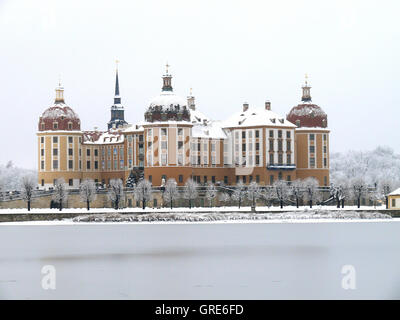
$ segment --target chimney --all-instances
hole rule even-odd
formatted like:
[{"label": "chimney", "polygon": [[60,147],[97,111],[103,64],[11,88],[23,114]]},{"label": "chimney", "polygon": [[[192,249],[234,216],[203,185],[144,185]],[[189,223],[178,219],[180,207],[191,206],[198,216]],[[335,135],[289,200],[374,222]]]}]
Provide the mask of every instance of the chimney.
[{"label": "chimney", "polygon": [[249,107],[249,105],[246,101],[244,104],[243,102],[243,112],[247,111]]},{"label": "chimney", "polygon": [[271,110],[271,105],[270,101],[266,101],[265,104],[265,109],[267,110]]}]

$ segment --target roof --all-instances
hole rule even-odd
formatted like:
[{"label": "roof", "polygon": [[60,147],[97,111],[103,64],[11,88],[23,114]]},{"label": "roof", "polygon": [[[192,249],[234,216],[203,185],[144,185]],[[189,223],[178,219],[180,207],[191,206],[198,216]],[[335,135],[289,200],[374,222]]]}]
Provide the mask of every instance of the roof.
[{"label": "roof", "polygon": [[187,104],[187,100],[175,94],[174,92],[170,91],[162,91],[159,96],[157,96],[150,100],[149,105],[151,107],[161,106],[162,107],[167,107],[179,105],[180,106],[186,106]]},{"label": "roof", "polygon": [[295,128],[296,126],[292,123],[287,120],[283,117],[272,111],[264,108],[253,108],[249,107],[249,109],[245,111],[239,112],[235,114],[223,122],[223,127],[227,128],[236,127],[252,127],[267,126],[284,127],[288,127]]},{"label": "roof", "polygon": [[202,124],[205,121],[203,120],[207,121],[207,122],[211,120],[202,113],[196,109],[195,110],[191,109],[190,110],[190,115],[191,123],[195,124],[200,123]]},{"label": "roof", "polygon": [[46,109],[43,113],[41,117],[44,118],[53,119],[57,119],[62,117],[73,120],[79,120],[78,116],[70,107],[63,103],[56,103],[56,104]]},{"label": "roof", "polygon": [[83,138],[84,136],[83,142],[86,144],[110,144],[123,143],[124,141],[124,135],[120,133],[116,132],[112,132],[90,131],[84,131],[83,134]]},{"label": "roof", "polygon": [[206,123],[206,125],[202,124],[197,124],[193,126],[192,131],[192,137],[197,138],[203,138],[222,139],[226,139],[227,137],[222,127],[222,122],[220,121],[211,121]]},{"label": "roof", "polygon": [[395,196],[400,195],[400,188],[399,188],[395,190],[388,195],[390,196]]}]

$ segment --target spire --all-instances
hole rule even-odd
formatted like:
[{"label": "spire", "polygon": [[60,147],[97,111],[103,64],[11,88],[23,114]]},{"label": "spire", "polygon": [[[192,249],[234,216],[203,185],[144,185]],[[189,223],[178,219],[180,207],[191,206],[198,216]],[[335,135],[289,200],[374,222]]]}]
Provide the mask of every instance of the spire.
[{"label": "spire", "polygon": [[167,62],[166,65],[166,72],[163,76],[163,84],[162,91],[173,91],[173,90],[171,82],[172,76],[169,74],[168,69],[170,66]]},{"label": "spire", "polygon": [[311,102],[311,96],[310,92],[311,86],[308,85],[308,76],[306,73],[305,78],[305,84],[302,88],[303,92],[301,101],[302,100],[304,102]]},{"label": "spire", "polygon": [[65,103],[64,100],[64,89],[61,84],[61,80],[59,76],[59,78],[58,85],[55,90],[56,92],[55,103]]},{"label": "spire", "polygon": [[118,68],[118,66],[119,60],[116,60],[116,76],[115,89],[114,104],[121,104],[121,100],[120,96],[119,87]]},{"label": "spire", "polygon": [[187,102],[188,106],[191,110],[195,110],[195,98],[192,93],[192,88],[190,88],[190,93],[188,97],[187,98]]}]

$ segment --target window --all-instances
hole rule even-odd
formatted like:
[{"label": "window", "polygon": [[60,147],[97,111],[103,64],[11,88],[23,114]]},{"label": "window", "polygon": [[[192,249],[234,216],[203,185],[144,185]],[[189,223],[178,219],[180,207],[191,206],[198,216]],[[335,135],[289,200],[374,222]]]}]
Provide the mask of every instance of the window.
[{"label": "window", "polygon": [[53,137],[53,142],[54,144],[58,143],[58,137]]},{"label": "window", "polygon": [[73,160],[68,160],[68,167],[69,169],[73,169]]},{"label": "window", "polygon": [[270,164],[274,164],[274,155],[272,154],[269,155],[269,160]]},{"label": "window", "polygon": [[108,160],[107,163],[108,170],[112,169],[111,168],[111,160]]},{"label": "window", "polygon": [[178,177],[178,181],[179,183],[183,183],[183,175],[179,175]]},{"label": "window", "polygon": [[57,156],[58,154],[58,150],[59,149],[55,148],[53,150],[53,156]]},{"label": "window", "polygon": [[178,148],[180,151],[183,147],[183,141],[178,141]]},{"label": "window", "polygon": [[327,147],[325,145],[323,148],[324,151],[322,152],[327,153]]},{"label": "window", "polygon": [[184,155],[180,154],[178,156],[178,165],[183,165],[183,156]]},{"label": "window", "polygon": [[245,152],[246,150],[246,145],[244,142],[242,145],[242,152]]},{"label": "window", "polygon": [[246,131],[242,131],[242,139],[245,139],[246,137]]},{"label": "window", "polygon": [[270,175],[270,184],[272,185],[274,182],[274,176],[272,175]]},{"label": "window", "polygon": [[53,124],[53,129],[58,129],[58,124],[59,123],[55,122]]},{"label": "window", "polygon": [[120,160],[120,169],[122,170],[124,167],[124,160]]},{"label": "window", "polygon": [[208,158],[209,157],[205,156],[203,157],[203,161],[204,159],[203,164],[207,165],[208,163]]},{"label": "window", "polygon": [[73,186],[73,179],[69,179],[69,186]]},{"label": "window", "polygon": [[253,180],[253,176],[251,174],[249,177],[249,182],[250,184]]},{"label": "window", "polygon": [[162,136],[166,136],[167,134],[167,129],[166,128],[162,128],[161,130],[161,134]]},{"label": "window", "polygon": [[69,156],[73,156],[73,149],[71,148],[68,149],[68,154]]},{"label": "window", "polygon": [[204,183],[207,183],[207,176],[204,176],[204,180],[203,178]]},{"label": "window", "polygon": [[327,176],[324,176],[324,186],[327,186]]},{"label": "window", "polygon": [[278,140],[278,151],[282,151],[282,140]]},{"label": "window", "polygon": [[216,181],[216,177],[214,176],[212,176],[212,182],[214,185]]},{"label": "window", "polygon": [[212,142],[211,145],[211,151],[216,151],[216,147],[215,142]]},{"label": "window", "polygon": [[227,186],[228,182],[228,176],[224,176],[224,184],[226,184]]},{"label": "window", "polygon": [[315,159],[316,158],[312,157],[310,159],[310,167],[313,168],[315,167]]},{"label": "window", "polygon": [[283,176],[282,178],[282,172],[279,172],[278,175],[278,180],[282,180]]},{"label": "window", "polygon": [[286,132],[287,139],[290,139],[291,137],[291,132],[289,131]]},{"label": "window", "polygon": [[118,150],[117,152],[117,148],[114,148],[113,151],[113,155],[116,156],[117,156]]},{"label": "window", "polygon": [[98,161],[95,161],[94,164],[94,169],[97,170],[98,168]]},{"label": "window", "polygon": [[315,153],[315,146],[310,146],[309,149],[310,149],[310,153]]},{"label": "window", "polygon": [[120,158],[123,158],[124,156],[124,149],[122,148],[120,148]]},{"label": "window", "polygon": [[247,181],[246,176],[243,176],[243,183],[246,183]]},{"label": "window", "polygon": [[274,132],[275,131],[271,130],[269,132],[269,137],[272,138],[274,137]]},{"label": "window", "polygon": [[148,179],[151,184],[152,182],[152,175],[149,175]]},{"label": "window", "polygon": [[147,136],[152,136],[152,129],[148,129],[147,134],[149,135]]},{"label": "window", "polygon": [[239,144],[235,144],[235,152],[238,152],[239,150]]},{"label": "window", "polygon": [[259,138],[259,130],[255,130],[255,137],[258,138]]},{"label": "window", "polygon": [[181,136],[183,133],[183,129],[182,128],[178,128],[178,136]]},{"label": "window", "polygon": [[72,144],[73,142],[73,137],[68,137],[68,143]]},{"label": "window", "polygon": [[167,179],[167,176],[166,175],[162,175],[161,179],[165,181],[166,183]]},{"label": "window", "polygon": [[323,140],[326,141],[327,141],[327,135],[325,133],[323,136]]},{"label": "window", "polygon": [[255,157],[255,165],[259,165],[260,163],[260,157],[261,156],[257,155]]},{"label": "window", "polygon": [[315,141],[313,140],[315,140],[315,138],[314,134],[309,134],[309,140]]},{"label": "window", "polygon": [[248,132],[248,136],[250,140],[252,137],[252,132],[251,130]]},{"label": "window", "polygon": [[53,160],[53,169],[58,169],[58,160]]},{"label": "window", "polygon": [[288,175],[287,177],[287,181],[290,182],[291,182],[291,175]]},{"label": "window", "polygon": [[143,135],[139,135],[139,142],[143,142]]},{"label": "window", "polygon": [[216,164],[216,157],[215,156],[211,156],[211,164],[214,165]]},{"label": "window", "polygon": [[117,170],[118,168],[118,161],[116,160],[114,160],[114,168],[112,169]]},{"label": "window", "polygon": [[327,158],[324,158],[324,167],[327,167]]},{"label": "window", "polygon": [[72,130],[72,123],[68,123],[68,129],[71,130]]},{"label": "window", "polygon": [[286,143],[287,147],[287,151],[290,151],[291,149],[291,141],[287,141]]},{"label": "window", "polygon": [[396,206],[396,199],[392,199],[392,207],[395,208]]},{"label": "window", "polygon": [[44,143],[44,137],[41,137],[41,143]]},{"label": "window", "polygon": [[240,177],[238,176],[236,176],[236,184],[240,182],[239,181]]},{"label": "window", "polygon": [[94,152],[94,156],[97,157],[98,155],[98,149],[95,149]]},{"label": "window", "polygon": [[41,186],[44,186],[44,179],[42,179],[41,182]]},{"label": "window", "polygon": [[259,149],[259,145],[258,141],[255,145],[256,151],[260,150]]},{"label": "window", "polygon": [[282,138],[282,130],[278,130],[278,138]]},{"label": "window", "polygon": [[256,175],[256,182],[259,183],[260,181],[260,176],[258,175]]},{"label": "window", "polygon": [[90,157],[90,149],[87,149],[87,156]]},{"label": "window", "polygon": [[44,156],[44,149],[41,149],[41,156]]},{"label": "window", "polygon": [[278,164],[281,165],[283,164],[283,155],[282,154],[278,154]]},{"label": "window", "polygon": [[274,151],[274,141],[273,140],[269,140],[269,151]]},{"label": "window", "polygon": [[90,161],[87,161],[87,170],[90,170],[91,165]]},{"label": "window", "polygon": [[79,170],[83,169],[82,168],[82,163],[80,159],[79,161]]},{"label": "window", "polygon": [[167,155],[165,154],[161,154],[161,165],[166,165],[167,163]]},{"label": "window", "polygon": [[44,170],[45,165],[43,164],[45,164],[44,161],[41,161],[41,170]]},{"label": "window", "polygon": [[291,155],[289,154],[287,154],[287,164],[291,164]]}]

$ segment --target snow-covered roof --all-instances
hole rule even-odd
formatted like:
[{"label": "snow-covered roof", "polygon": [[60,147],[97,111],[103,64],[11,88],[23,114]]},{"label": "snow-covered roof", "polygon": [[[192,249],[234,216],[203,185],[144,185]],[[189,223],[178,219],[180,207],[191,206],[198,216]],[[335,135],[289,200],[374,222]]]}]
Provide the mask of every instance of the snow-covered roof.
[{"label": "snow-covered roof", "polygon": [[84,143],[87,144],[110,144],[123,143],[124,141],[124,135],[119,133],[108,132],[92,131],[85,131],[83,132],[84,138]]},{"label": "snow-covered roof", "polygon": [[296,128],[296,132],[301,131],[324,131],[328,132],[330,131],[329,128],[313,127],[298,127],[300,128]]},{"label": "snow-covered roof", "polygon": [[388,195],[390,196],[396,196],[400,195],[400,188],[399,188],[395,190]]},{"label": "snow-covered roof", "polygon": [[249,107],[249,109],[245,111],[239,112],[235,114],[229,118],[223,123],[223,127],[227,128],[236,127],[250,127],[267,126],[286,127],[290,127],[295,128],[296,126],[292,123],[288,121],[283,117],[270,110],[263,108],[253,108]]},{"label": "snow-covered roof", "polygon": [[300,102],[302,103],[295,107],[290,111],[291,116],[292,115],[297,116],[304,116],[311,115],[316,117],[318,116],[322,117],[326,117],[326,113],[319,106],[314,104],[310,102]]},{"label": "snow-covered roof", "polygon": [[111,133],[113,131],[123,132],[125,133],[132,132],[143,132],[144,128],[143,129],[142,123],[138,124],[128,124],[124,126],[114,130],[112,129],[110,129]]},{"label": "snow-covered roof", "polygon": [[170,91],[162,91],[159,96],[157,96],[150,100],[149,105],[151,107],[161,106],[162,107],[167,107],[179,105],[180,106],[184,106],[188,105],[186,99],[176,95],[174,92]]},{"label": "snow-covered roof", "polygon": [[70,107],[63,103],[56,103],[56,104],[51,107],[50,107],[44,111],[42,115],[42,119],[44,118],[53,119],[57,119],[63,117],[69,119],[74,119],[79,120],[78,116]]},{"label": "snow-covered roof", "polygon": [[191,109],[190,110],[190,115],[191,123],[195,124],[199,123],[203,123],[205,119],[207,122],[211,120],[202,113],[196,109],[195,110]]},{"label": "snow-covered roof", "polygon": [[220,121],[211,121],[206,123],[206,125],[202,124],[197,124],[193,126],[192,131],[192,137],[197,138],[203,138],[222,139],[226,139],[227,137],[222,127],[222,122]]}]

